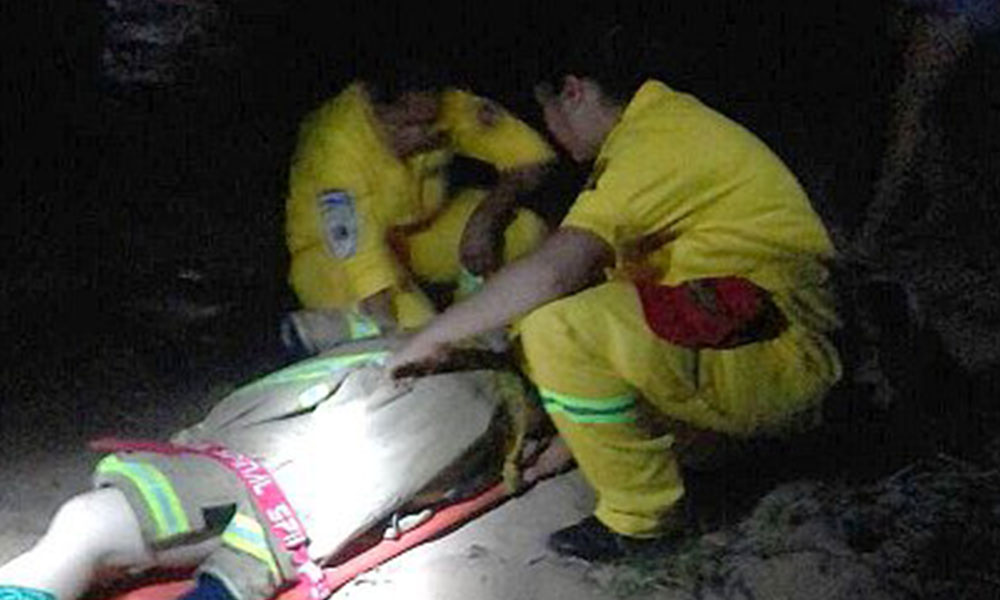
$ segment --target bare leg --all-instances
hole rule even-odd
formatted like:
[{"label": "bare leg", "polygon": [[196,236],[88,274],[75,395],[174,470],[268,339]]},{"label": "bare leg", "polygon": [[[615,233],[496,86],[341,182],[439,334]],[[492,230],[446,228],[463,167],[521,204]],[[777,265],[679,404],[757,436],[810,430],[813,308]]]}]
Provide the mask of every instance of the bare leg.
[{"label": "bare leg", "polygon": [[61,506],[45,534],[33,548],[0,568],[0,585],[10,585],[37,589],[52,593],[60,600],[73,600],[85,592],[100,569],[151,566],[154,557],[142,539],[139,522],[121,491],[111,488],[106,488],[75,496]]}]

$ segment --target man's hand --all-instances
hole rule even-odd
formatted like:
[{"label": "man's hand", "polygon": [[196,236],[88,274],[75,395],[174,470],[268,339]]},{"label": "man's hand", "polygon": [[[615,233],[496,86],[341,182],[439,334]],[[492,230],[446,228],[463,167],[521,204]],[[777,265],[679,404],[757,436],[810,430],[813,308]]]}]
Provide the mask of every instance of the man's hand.
[{"label": "man's hand", "polygon": [[401,347],[392,353],[386,362],[386,369],[396,378],[410,377],[424,375],[432,372],[443,362],[447,359],[449,352],[449,346],[418,336],[414,336],[403,341]]}]

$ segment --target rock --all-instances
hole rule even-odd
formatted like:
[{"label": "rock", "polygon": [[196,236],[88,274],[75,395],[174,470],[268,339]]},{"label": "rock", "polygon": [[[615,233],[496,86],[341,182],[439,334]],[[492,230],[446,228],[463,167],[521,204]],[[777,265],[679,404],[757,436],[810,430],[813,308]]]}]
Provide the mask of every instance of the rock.
[{"label": "rock", "polygon": [[191,79],[192,73],[225,64],[235,56],[235,47],[224,29],[225,4],[217,0],[104,0],[105,42],[101,57],[102,75],[112,83],[128,86],[169,86]]},{"label": "rock", "polygon": [[870,567],[855,559],[818,552],[798,552],[765,558],[759,557],[749,557],[738,559],[717,594],[717,598],[756,600],[799,600],[807,597],[813,600],[890,600],[895,597],[884,590],[877,575]]}]

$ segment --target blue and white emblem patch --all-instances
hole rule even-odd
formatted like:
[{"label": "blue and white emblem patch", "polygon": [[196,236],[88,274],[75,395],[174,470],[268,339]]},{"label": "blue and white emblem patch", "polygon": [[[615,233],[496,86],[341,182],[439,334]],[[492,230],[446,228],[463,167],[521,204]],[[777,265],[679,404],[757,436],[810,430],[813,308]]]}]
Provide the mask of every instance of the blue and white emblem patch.
[{"label": "blue and white emblem patch", "polygon": [[342,190],[329,190],[318,194],[318,204],[324,232],[324,240],[329,251],[337,258],[347,259],[356,253],[359,230],[354,200],[350,194]]}]

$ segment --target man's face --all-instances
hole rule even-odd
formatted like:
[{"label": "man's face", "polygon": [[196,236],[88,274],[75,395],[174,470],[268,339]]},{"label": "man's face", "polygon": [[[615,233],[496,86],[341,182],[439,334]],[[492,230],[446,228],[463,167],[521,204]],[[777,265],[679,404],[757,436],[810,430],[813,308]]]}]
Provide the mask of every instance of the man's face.
[{"label": "man's face", "polygon": [[596,146],[589,141],[589,130],[585,112],[580,110],[580,98],[573,96],[573,91],[564,84],[563,90],[557,90],[546,84],[541,84],[535,87],[535,96],[542,108],[547,128],[557,143],[567,151],[575,162],[584,162],[595,157]]},{"label": "man's face", "polygon": [[438,94],[430,92],[407,92],[381,110],[380,119],[396,155],[403,158],[440,147],[443,142],[443,134],[435,129],[440,107],[440,98]]}]

